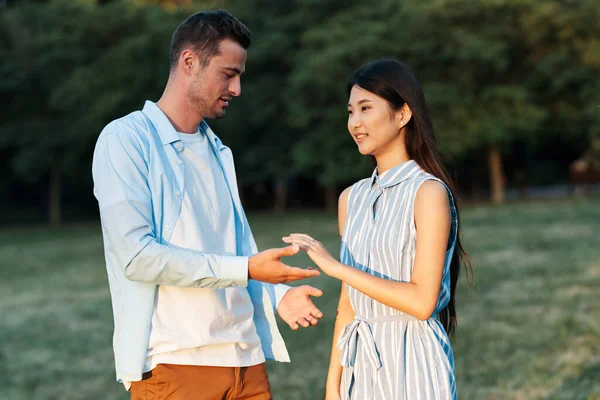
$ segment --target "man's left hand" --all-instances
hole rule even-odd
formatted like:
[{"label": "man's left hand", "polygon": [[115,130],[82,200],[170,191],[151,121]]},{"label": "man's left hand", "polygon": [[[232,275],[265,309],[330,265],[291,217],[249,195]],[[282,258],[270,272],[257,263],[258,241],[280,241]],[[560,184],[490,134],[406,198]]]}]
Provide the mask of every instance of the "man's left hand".
[{"label": "man's left hand", "polygon": [[297,330],[301,326],[306,328],[312,325],[316,325],[323,314],[314,304],[310,297],[319,297],[324,293],[320,290],[307,285],[296,287],[289,289],[280,302],[277,309],[279,315],[293,330]]}]

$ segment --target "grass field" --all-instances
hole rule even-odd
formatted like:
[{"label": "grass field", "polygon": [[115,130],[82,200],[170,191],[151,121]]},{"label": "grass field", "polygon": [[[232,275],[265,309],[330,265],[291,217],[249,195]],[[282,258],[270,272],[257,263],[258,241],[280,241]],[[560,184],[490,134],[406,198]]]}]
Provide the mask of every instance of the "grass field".
[{"label": "grass field", "polygon": [[[463,209],[463,239],[476,270],[477,287],[469,300],[463,281],[458,288],[459,327],[454,344],[460,399],[600,399],[600,199],[576,201],[534,202],[495,207],[479,206]],[[111,341],[113,323],[99,227],[95,224],[79,224],[54,230],[38,227],[0,228],[0,399],[128,399],[126,392],[115,382]],[[276,400],[322,400],[339,284],[325,275],[306,282],[325,290],[325,295],[316,301],[326,315],[318,327],[295,332],[281,326],[293,360],[291,364],[269,363],[269,370]],[[249,217],[260,248],[281,245],[280,237],[291,232],[307,232],[322,240],[334,254],[339,248],[335,216],[317,213],[291,213],[281,218],[258,213]],[[307,266],[309,262],[305,255],[287,259],[292,265]]]}]

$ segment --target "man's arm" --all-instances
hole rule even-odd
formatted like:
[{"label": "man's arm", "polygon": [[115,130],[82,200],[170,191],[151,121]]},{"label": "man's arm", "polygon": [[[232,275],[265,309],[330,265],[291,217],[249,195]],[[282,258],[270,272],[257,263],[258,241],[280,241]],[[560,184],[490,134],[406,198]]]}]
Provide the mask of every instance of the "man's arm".
[{"label": "man's arm", "polygon": [[251,257],[252,262],[246,257],[216,255],[159,243],[157,233],[153,231],[152,196],[148,182],[148,156],[144,156],[144,147],[126,125],[117,123],[109,125],[100,137],[96,146],[93,163],[94,192],[99,202],[100,212],[105,239],[105,249],[107,256],[123,270],[125,276],[130,280],[172,286],[189,287],[222,288],[233,286],[246,286],[249,278],[274,283],[288,282],[317,275],[317,271],[290,267],[280,261],[281,257],[297,254],[298,246],[291,246],[281,249],[270,249]]},{"label": "man's arm", "polygon": [[157,239],[158,235],[153,230],[152,196],[148,182],[148,159],[144,155],[143,145],[137,141],[133,134],[128,134],[129,127],[117,123],[109,126],[99,139],[95,150],[92,169],[94,181],[94,191],[99,203],[107,256],[122,268],[126,277],[131,280],[172,286],[221,288],[235,285],[246,286],[248,277],[248,258],[206,254],[198,251],[160,244]]}]

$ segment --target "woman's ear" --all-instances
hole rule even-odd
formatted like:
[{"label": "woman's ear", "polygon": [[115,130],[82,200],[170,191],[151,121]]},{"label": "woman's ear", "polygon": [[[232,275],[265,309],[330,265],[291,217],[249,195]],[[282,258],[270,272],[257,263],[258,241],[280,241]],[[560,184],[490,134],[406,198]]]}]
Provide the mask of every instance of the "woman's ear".
[{"label": "woman's ear", "polygon": [[412,111],[411,111],[409,106],[405,103],[401,108],[396,111],[396,121],[398,125],[398,129],[402,128],[409,122],[412,117]]}]

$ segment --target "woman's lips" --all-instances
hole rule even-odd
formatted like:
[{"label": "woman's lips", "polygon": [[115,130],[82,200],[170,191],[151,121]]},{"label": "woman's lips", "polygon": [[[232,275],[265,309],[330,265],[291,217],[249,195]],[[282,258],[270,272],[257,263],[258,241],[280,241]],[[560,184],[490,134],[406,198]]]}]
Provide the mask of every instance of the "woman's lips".
[{"label": "woman's lips", "polygon": [[359,143],[363,142],[366,138],[369,135],[365,133],[357,133],[359,134],[354,134],[356,142]]}]

